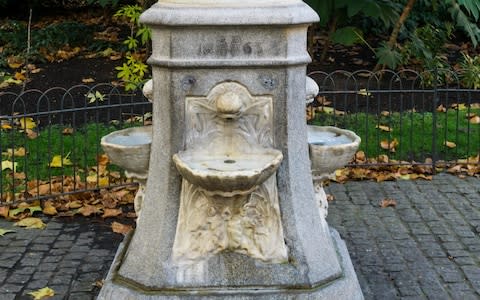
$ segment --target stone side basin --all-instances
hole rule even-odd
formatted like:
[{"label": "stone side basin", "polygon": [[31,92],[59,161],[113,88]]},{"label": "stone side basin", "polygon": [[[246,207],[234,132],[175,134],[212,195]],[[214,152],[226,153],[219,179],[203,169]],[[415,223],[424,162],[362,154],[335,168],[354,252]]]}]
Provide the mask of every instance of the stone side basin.
[{"label": "stone side basin", "polygon": [[128,176],[133,176],[142,179],[146,179],[148,171],[149,165],[150,151],[152,139],[152,126],[144,126],[142,127],[134,127],[121,130],[115,131],[105,136],[101,139],[101,146],[112,162],[125,170]]},{"label": "stone side basin", "polygon": [[180,174],[189,182],[202,188],[208,193],[214,195],[220,195],[226,197],[250,193],[276,172],[283,158],[282,153],[275,149],[268,149],[264,148],[251,153],[236,153],[228,155],[224,154],[204,153],[199,153],[194,150],[179,152],[173,156],[173,160]]},{"label": "stone side basin", "polygon": [[329,126],[322,126],[308,125],[308,139],[312,173],[315,176],[326,176],[345,166],[354,156],[359,146],[361,139],[355,133],[351,131]]}]

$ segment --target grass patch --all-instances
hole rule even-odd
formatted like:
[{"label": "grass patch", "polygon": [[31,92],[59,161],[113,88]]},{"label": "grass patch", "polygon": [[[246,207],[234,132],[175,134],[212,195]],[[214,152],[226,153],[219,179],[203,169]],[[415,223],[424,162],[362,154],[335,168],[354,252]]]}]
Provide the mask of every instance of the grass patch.
[{"label": "grass patch", "polygon": [[[24,173],[27,178],[20,180],[16,180],[15,186],[13,186],[12,177],[12,172],[9,170],[2,171],[1,182],[2,191],[13,191],[17,192],[25,188],[25,182],[33,180],[49,180],[56,176],[79,176],[83,182],[89,169],[93,167],[97,166],[97,155],[102,154],[103,151],[100,145],[100,139],[105,135],[116,130],[133,126],[139,126],[142,124],[126,124],[116,125],[97,123],[92,123],[81,127],[75,128],[71,134],[64,134],[64,130],[72,128],[68,126],[56,125],[48,126],[40,131],[37,138],[33,139],[29,139],[24,133],[14,129],[0,132],[0,148],[2,152],[2,161],[8,160],[17,163],[16,173]],[[60,155],[67,158],[72,162],[72,166],[65,166],[58,168],[49,167],[49,164],[55,155]],[[6,154],[10,149],[17,149],[23,146],[26,151],[26,155],[22,157],[12,157]],[[110,165],[109,170],[114,171],[119,170],[116,166]]]},{"label": "grass patch", "polygon": [[[315,118],[308,123],[325,126],[336,126],[354,131],[362,140],[359,150],[364,151],[368,157],[376,157],[380,155],[387,155],[393,159],[411,161],[423,161],[434,156],[432,148],[436,149],[437,158],[448,161],[477,155],[480,149],[480,124],[472,124],[466,116],[474,114],[480,115],[480,109],[450,110],[433,114],[427,112],[421,113],[415,112],[393,113],[386,115],[380,115],[364,113],[348,114],[341,116],[323,113],[316,113]],[[381,148],[381,142],[385,140],[388,144],[395,140],[399,141],[394,152]],[[450,148],[445,145],[445,141],[452,142],[457,146]],[[392,130],[390,132],[379,129],[379,125]]]}]

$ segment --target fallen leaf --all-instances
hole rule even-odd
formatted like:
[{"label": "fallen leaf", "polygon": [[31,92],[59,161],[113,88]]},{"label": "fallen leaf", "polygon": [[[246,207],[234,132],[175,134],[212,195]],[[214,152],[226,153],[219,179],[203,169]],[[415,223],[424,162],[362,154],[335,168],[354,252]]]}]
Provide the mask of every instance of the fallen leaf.
[{"label": "fallen leaf", "polygon": [[86,83],[92,83],[96,81],[92,78],[85,78],[81,80],[83,81],[81,82]]},{"label": "fallen leaf", "polygon": [[326,198],[328,202],[334,201],[335,199],[334,195],[328,194],[326,194]]},{"label": "fallen leaf", "polygon": [[36,68],[32,70],[31,71],[32,74],[36,74],[42,71],[42,69],[40,68]]},{"label": "fallen leaf", "polygon": [[113,222],[111,226],[113,232],[117,233],[124,234],[124,235],[128,233],[133,229],[131,225],[128,225],[122,224],[118,222]]},{"label": "fallen leaf", "polygon": [[447,172],[452,174],[461,173],[462,171],[462,165],[456,165],[452,167],[447,169]]},{"label": "fallen leaf", "polygon": [[103,279],[95,281],[95,283],[93,285],[99,288],[102,288],[104,284],[104,280]]},{"label": "fallen leaf", "polygon": [[17,169],[18,163],[16,162],[14,162],[7,160],[1,162],[1,170],[3,171],[7,169],[9,169],[13,171],[14,172],[16,172],[16,167]]},{"label": "fallen leaf", "polygon": [[382,130],[380,131],[391,132],[394,130],[388,126],[384,125],[377,125],[376,128]]},{"label": "fallen leaf", "polygon": [[110,208],[106,208],[105,210],[104,208],[104,215],[103,213],[102,218],[115,217],[121,215],[123,212],[121,208],[115,209]]},{"label": "fallen leaf", "polygon": [[381,148],[385,150],[389,150],[391,152],[396,152],[396,147],[397,147],[399,143],[397,139],[396,138],[390,141],[386,140],[382,140],[380,143]]},{"label": "fallen leaf", "polygon": [[10,68],[15,69],[16,69],[22,66],[23,64],[23,59],[21,57],[17,56],[9,56],[7,59],[7,63]]},{"label": "fallen leaf", "polygon": [[84,56],[85,58],[89,59],[96,58],[97,57],[97,53],[90,53],[92,54],[88,54]]},{"label": "fallen leaf", "polygon": [[462,103],[458,104],[459,103],[453,103],[452,105],[451,103],[451,107],[452,109],[461,110],[466,110],[467,108],[466,104]]},{"label": "fallen leaf", "polygon": [[65,128],[62,130],[62,134],[65,135],[72,135],[74,131],[74,129],[72,128]]},{"label": "fallen leaf", "polygon": [[122,54],[120,53],[112,55],[109,57],[109,59],[114,61],[118,60],[122,58]]},{"label": "fallen leaf", "polygon": [[37,211],[41,212],[42,210],[40,206],[25,206],[23,207],[19,207],[15,209],[11,209],[9,213],[10,218],[11,217],[14,217],[21,213],[25,212],[25,210],[29,210],[30,215],[34,215],[32,214]]},{"label": "fallen leaf", "polygon": [[95,206],[93,205],[87,205],[82,207],[81,207],[78,212],[82,214],[83,216],[87,217],[93,215],[91,214],[96,214],[101,212],[101,210]]},{"label": "fallen leaf", "polygon": [[25,180],[26,178],[26,174],[23,172],[19,172],[21,173],[13,173],[13,178],[16,179],[21,180]]},{"label": "fallen leaf", "polygon": [[372,93],[368,92],[369,91],[365,88],[361,89],[356,93],[363,96],[371,96],[371,94]]},{"label": "fallen leaf", "polygon": [[341,116],[345,115],[345,111],[335,110],[334,108],[326,106],[322,106],[322,107],[317,108],[316,112],[317,111],[321,113],[333,114],[336,115]]},{"label": "fallen leaf", "polygon": [[364,162],[366,160],[366,156],[364,152],[365,151],[357,151],[355,155],[355,160],[358,162]]},{"label": "fallen leaf", "polygon": [[15,156],[20,157],[22,157],[26,155],[26,151],[24,147],[19,147],[21,148],[13,149],[7,149],[7,151],[2,153],[3,155],[7,155],[9,157]]},{"label": "fallen leaf", "polygon": [[0,228],[0,236],[3,236],[8,233],[12,233],[16,231],[6,229]]},{"label": "fallen leaf", "polygon": [[36,123],[34,122],[33,118],[27,117],[23,117],[25,118],[21,118],[18,120],[20,125],[19,126],[24,130],[30,129],[34,129],[36,127]]},{"label": "fallen leaf", "polygon": [[43,229],[47,226],[46,225],[41,219],[32,217],[28,217],[26,218],[21,220],[15,223],[14,222],[14,226],[18,226],[27,228],[28,229]]},{"label": "fallen leaf", "polygon": [[448,110],[442,105],[444,104],[440,104],[436,109],[437,112],[445,112]]},{"label": "fallen leaf", "polygon": [[470,123],[473,124],[480,124],[480,116],[476,115],[476,116],[471,117],[469,120]]},{"label": "fallen leaf", "polygon": [[135,212],[128,212],[126,216],[128,218],[137,218],[137,216]]},{"label": "fallen leaf", "polygon": [[55,294],[54,290],[48,287],[44,287],[44,288],[31,292],[28,293],[28,295],[30,295],[34,297],[34,300],[39,300],[43,299],[47,297],[51,297],[55,295]]},{"label": "fallen leaf", "polygon": [[380,207],[383,208],[392,207],[396,207],[397,203],[396,200],[392,199],[390,199],[386,198],[388,199],[383,199],[380,203]]},{"label": "fallen leaf", "polygon": [[47,206],[43,208],[43,213],[46,215],[57,215],[58,213],[55,207],[50,205],[51,206]]},{"label": "fallen leaf", "polygon": [[38,133],[34,131],[31,129],[26,129],[25,132],[28,138],[30,139],[34,139],[38,137]]},{"label": "fallen leaf", "polygon": [[57,155],[53,156],[51,162],[47,165],[51,168],[60,168],[66,166],[71,166],[72,164],[71,160],[68,158],[70,154],[69,152],[63,159],[61,155]]},{"label": "fallen leaf", "polygon": [[469,119],[472,118],[476,116],[476,113],[472,112],[468,112],[470,113],[466,113],[465,116],[468,120]]},{"label": "fallen leaf", "polygon": [[456,147],[456,144],[454,142],[446,141],[445,140],[444,145],[451,149]]},{"label": "fallen leaf", "polygon": [[98,174],[93,172],[88,176],[87,175],[86,181],[91,184],[97,184],[98,181],[98,187],[104,187],[109,185],[109,178],[105,176],[98,176]]},{"label": "fallen leaf", "polygon": [[24,74],[20,72],[16,72],[14,75],[14,77],[16,80],[25,81],[26,78]]},{"label": "fallen leaf", "polygon": [[12,129],[12,125],[11,124],[2,122],[1,127],[1,129],[7,130],[11,130]]},{"label": "fallen leaf", "polygon": [[386,117],[390,115],[390,112],[388,111],[382,111],[380,114],[385,117]]},{"label": "fallen leaf", "polygon": [[67,207],[70,209],[75,209],[80,208],[84,205],[79,201],[75,200],[76,201],[72,201],[67,204]]},{"label": "fallen leaf", "polygon": [[5,217],[3,218],[8,218],[9,214],[9,207],[7,206],[1,206],[0,209],[0,216]]},{"label": "fallen leaf", "polygon": [[323,106],[327,106],[331,104],[332,104],[332,102],[328,100],[327,99],[325,96],[320,96],[320,95],[316,97],[316,101]]}]

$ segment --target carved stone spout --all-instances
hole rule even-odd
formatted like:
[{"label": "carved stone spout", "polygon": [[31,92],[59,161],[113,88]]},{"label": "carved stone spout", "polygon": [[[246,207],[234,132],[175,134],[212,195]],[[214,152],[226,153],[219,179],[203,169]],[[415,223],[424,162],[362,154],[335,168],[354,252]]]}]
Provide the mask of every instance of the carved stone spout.
[{"label": "carved stone spout", "polygon": [[288,257],[283,239],[275,178],[273,177],[283,158],[282,152],[272,148],[272,137],[270,133],[272,128],[271,97],[256,97],[251,95],[245,87],[237,83],[226,82],[215,86],[205,98],[187,98],[187,149],[174,155],[172,159],[183,178],[179,218],[174,246],[174,260],[179,264],[189,264],[207,259],[216,253],[226,250],[242,253],[266,262],[284,262]]}]

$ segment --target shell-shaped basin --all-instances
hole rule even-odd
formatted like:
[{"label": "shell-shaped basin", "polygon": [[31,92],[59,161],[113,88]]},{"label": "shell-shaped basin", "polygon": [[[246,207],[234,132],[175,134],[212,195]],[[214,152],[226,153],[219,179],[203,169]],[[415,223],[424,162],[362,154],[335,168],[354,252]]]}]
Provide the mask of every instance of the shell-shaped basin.
[{"label": "shell-shaped basin", "polygon": [[315,176],[325,176],[332,173],[336,170],[343,167],[352,159],[358,148],[361,140],[355,133],[351,131],[330,126],[322,126],[308,125],[308,139],[310,156],[312,173]]},{"label": "shell-shaped basin", "polygon": [[276,172],[283,158],[282,153],[275,149],[262,148],[250,153],[218,154],[210,153],[206,152],[200,153],[194,150],[188,150],[177,153],[173,156],[173,160],[178,170],[182,177],[192,184],[200,187],[206,192],[213,195],[217,195],[228,197],[247,194],[253,191],[266,180]]},{"label": "shell-shaped basin", "polygon": [[111,161],[113,163],[124,169],[127,173],[127,176],[133,176],[142,179],[146,179],[148,172],[150,153],[152,138],[152,126],[144,126],[142,127],[133,127],[112,132],[101,139],[101,146]]}]

